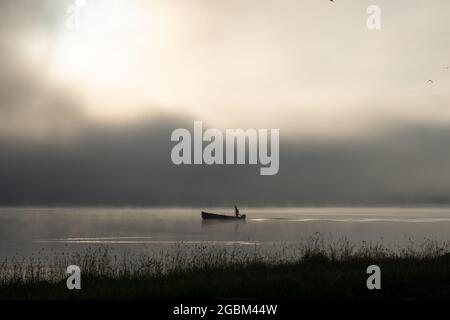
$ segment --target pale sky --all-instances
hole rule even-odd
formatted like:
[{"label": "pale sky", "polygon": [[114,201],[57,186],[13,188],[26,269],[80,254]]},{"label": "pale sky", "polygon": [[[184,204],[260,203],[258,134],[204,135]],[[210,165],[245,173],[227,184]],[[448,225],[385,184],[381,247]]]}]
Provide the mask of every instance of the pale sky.
[{"label": "pale sky", "polygon": [[[448,17],[450,2],[445,0],[423,1],[353,1],[245,0],[217,1],[195,0],[115,0],[89,0],[81,10],[81,28],[72,31],[67,28],[67,8],[73,1],[20,1],[10,1],[8,15],[2,23],[3,44],[13,53],[12,63],[40,84],[35,95],[44,90],[69,96],[78,109],[96,121],[135,121],[158,112],[194,117],[216,127],[279,128],[288,133],[317,136],[353,135],[378,129],[393,118],[407,121],[450,122],[450,71],[443,68],[450,64],[450,21]],[[366,8],[372,4],[380,6],[382,14],[382,28],[378,31],[368,30]],[[435,85],[427,83],[429,79],[434,79]]]},{"label": "pale sky", "polygon": [[[207,205],[231,204],[296,205],[450,203],[450,67],[450,10],[448,0],[312,0],[88,0],[83,8],[80,29],[68,29],[68,10],[74,0],[0,0],[0,204],[56,204]],[[228,128],[280,129],[280,170],[277,176],[259,177],[259,168],[248,166],[177,167],[170,162],[171,132],[179,127],[192,130],[193,120],[203,121],[205,127]],[[377,31],[368,30],[366,9],[370,4],[381,7],[382,29]]]}]

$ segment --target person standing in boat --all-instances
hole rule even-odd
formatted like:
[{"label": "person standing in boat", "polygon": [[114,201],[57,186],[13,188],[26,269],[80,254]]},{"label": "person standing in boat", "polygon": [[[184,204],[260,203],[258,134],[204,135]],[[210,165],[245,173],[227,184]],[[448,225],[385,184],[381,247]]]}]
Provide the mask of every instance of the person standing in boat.
[{"label": "person standing in boat", "polygon": [[236,205],[234,205],[235,213],[236,217],[239,217],[240,216],[239,211],[239,210]]}]

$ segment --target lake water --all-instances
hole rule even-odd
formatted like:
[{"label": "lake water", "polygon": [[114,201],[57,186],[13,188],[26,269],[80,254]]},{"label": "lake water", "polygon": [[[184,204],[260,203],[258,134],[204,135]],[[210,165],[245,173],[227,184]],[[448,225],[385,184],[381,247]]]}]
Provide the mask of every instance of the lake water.
[{"label": "lake water", "polygon": [[[28,256],[42,249],[69,252],[80,250],[85,248],[106,245],[114,250],[160,250],[181,242],[187,245],[196,244],[215,246],[258,246],[295,243],[318,233],[329,239],[348,238],[353,244],[363,241],[379,243],[389,247],[402,247],[411,242],[420,243],[428,239],[442,241],[450,241],[450,208],[263,208],[241,209],[241,213],[247,214],[247,221],[230,222],[218,221],[206,222],[201,220],[200,209],[188,208],[127,208],[104,209],[94,208],[0,208],[0,258],[12,256]],[[233,214],[233,208],[204,208],[209,211],[229,214]]]}]

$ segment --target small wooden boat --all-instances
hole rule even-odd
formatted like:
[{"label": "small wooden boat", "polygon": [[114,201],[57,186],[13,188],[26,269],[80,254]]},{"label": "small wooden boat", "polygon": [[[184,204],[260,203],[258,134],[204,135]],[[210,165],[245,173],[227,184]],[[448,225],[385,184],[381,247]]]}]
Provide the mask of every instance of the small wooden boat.
[{"label": "small wooden boat", "polygon": [[246,219],[246,215],[241,215],[238,217],[212,213],[202,211],[201,213],[202,215],[202,219],[207,220],[244,220]]}]

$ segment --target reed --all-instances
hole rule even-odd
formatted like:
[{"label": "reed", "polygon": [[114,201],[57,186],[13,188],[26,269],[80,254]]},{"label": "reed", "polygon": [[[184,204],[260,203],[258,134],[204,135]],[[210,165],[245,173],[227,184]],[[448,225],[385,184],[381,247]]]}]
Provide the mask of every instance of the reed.
[{"label": "reed", "polygon": [[[296,243],[275,244],[271,247],[247,246],[240,245],[226,246],[191,245],[181,242],[174,245],[169,249],[151,253],[128,251],[118,254],[108,246],[93,247],[71,254],[42,250],[29,257],[14,257],[0,261],[0,299],[131,299],[216,298],[232,297],[247,298],[285,298],[312,299],[316,298],[345,299],[387,298],[391,299],[430,298],[450,298],[450,243],[427,240],[419,244],[411,243],[404,247],[392,249],[376,243],[364,242],[356,245],[344,238],[329,242],[320,234]],[[67,290],[65,282],[67,265],[77,264],[82,270],[82,290]],[[366,286],[366,268],[373,264],[380,265],[382,272],[382,290],[369,291]]]}]

